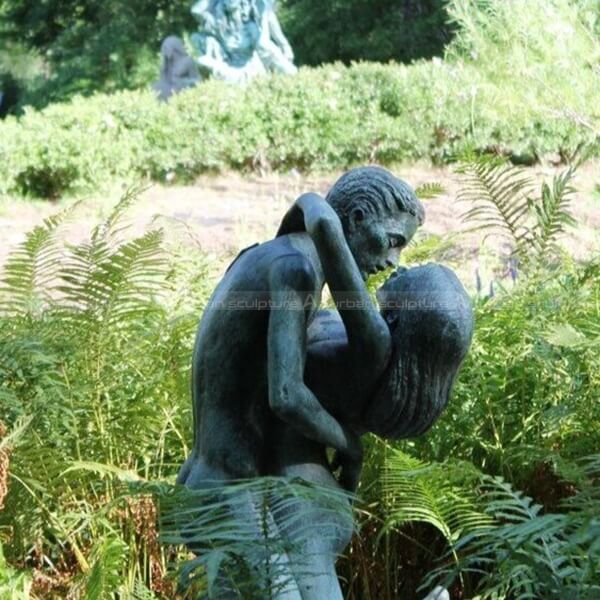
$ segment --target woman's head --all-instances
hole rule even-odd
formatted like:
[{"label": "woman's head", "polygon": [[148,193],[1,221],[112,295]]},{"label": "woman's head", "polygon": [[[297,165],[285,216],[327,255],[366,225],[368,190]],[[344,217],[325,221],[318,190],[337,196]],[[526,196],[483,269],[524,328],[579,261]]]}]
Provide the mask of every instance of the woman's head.
[{"label": "woman's head", "polygon": [[447,404],[455,377],[470,346],[473,329],[473,315],[469,297],[454,272],[436,263],[409,269],[399,269],[377,293],[382,315],[390,327],[393,343],[392,357],[373,400],[367,404],[363,417],[364,425],[371,431],[381,436],[395,439],[420,435],[430,428]]}]

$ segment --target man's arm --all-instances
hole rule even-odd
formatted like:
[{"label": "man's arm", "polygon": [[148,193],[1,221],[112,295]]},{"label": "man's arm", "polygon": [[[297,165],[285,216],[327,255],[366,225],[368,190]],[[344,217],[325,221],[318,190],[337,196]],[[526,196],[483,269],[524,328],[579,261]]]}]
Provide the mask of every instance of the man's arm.
[{"label": "man's arm", "polygon": [[334,448],[342,459],[343,467],[340,482],[345,488],[352,490],[356,489],[362,461],[362,449],[359,438],[356,434],[338,422],[331,414],[326,411],[304,382],[307,338],[307,324],[305,304],[310,298],[314,284],[310,266],[303,257],[285,257],[278,260],[272,268],[270,279],[272,307],[269,320],[268,339],[268,361],[269,405],[276,415],[304,436],[326,447]]},{"label": "man's arm", "polygon": [[378,374],[386,367],[391,351],[391,338],[388,326],[373,303],[346,241],[341,223],[336,213],[322,197],[316,194],[308,193],[298,198],[291,212],[297,207],[302,213],[306,230],[316,246],[326,279],[346,328],[349,342],[351,360],[355,361],[358,377],[363,375],[359,372],[363,367],[367,369],[370,375]]}]

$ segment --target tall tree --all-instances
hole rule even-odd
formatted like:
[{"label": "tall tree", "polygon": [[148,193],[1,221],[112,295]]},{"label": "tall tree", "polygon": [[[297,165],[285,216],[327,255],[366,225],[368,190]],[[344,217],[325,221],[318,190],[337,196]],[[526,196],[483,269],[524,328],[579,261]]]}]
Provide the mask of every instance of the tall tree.
[{"label": "tall tree", "polygon": [[128,87],[136,82],[131,73],[137,67],[142,57],[154,59],[158,52],[161,40],[169,34],[181,34],[195,26],[187,3],[176,3],[166,0],[44,0],[0,0],[0,20],[4,25],[3,38],[17,40],[38,50],[50,64],[50,77],[44,88],[49,98],[40,98],[42,102],[70,95],[75,92]]},{"label": "tall tree", "polygon": [[406,62],[419,58],[429,58],[443,53],[444,46],[450,41],[452,29],[447,22],[446,0],[332,0],[325,2],[318,0],[281,0],[281,13],[285,33],[289,36],[299,63],[313,65],[338,60],[349,62],[354,60],[397,61]]}]

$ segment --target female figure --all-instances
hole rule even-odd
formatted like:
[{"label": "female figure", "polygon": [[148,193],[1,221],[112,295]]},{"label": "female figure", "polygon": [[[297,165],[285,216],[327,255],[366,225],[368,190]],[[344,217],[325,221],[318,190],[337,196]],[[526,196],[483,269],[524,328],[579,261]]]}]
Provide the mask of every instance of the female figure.
[{"label": "female figure", "polygon": [[[309,349],[305,380],[326,409],[358,434],[371,432],[387,439],[398,439],[420,435],[429,429],[447,405],[453,382],[470,345],[473,328],[473,318],[469,298],[453,271],[435,264],[395,271],[377,294],[383,309],[379,313],[371,303],[362,278],[346,244],[339,218],[327,203],[314,194],[300,197],[291,213],[302,210],[306,228],[316,245],[330,289],[339,307],[339,316],[333,311],[322,311],[309,330]],[[335,522],[314,503],[299,501],[278,520],[283,534],[299,544],[290,562],[298,589],[277,596],[280,600],[300,597],[304,600],[342,599],[335,571],[335,560],[351,539],[352,524],[344,514]],[[277,448],[272,466],[274,474],[302,479],[322,485],[353,487],[358,480],[359,466],[354,464],[330,465],[323,447],[302,437],[282,423],[273,433],[272,447]],[[345,194],[343,178],[333,190],[327,200],[335,201],[331,194]],[[291,528],[285,524],[294,513],[301,516],[300,524]],[[341,467],[339,482],[333,475],[336,465]],[[373,345],[390,351],[373,353]],[[306,526],[315,531],[307,535]]]}]

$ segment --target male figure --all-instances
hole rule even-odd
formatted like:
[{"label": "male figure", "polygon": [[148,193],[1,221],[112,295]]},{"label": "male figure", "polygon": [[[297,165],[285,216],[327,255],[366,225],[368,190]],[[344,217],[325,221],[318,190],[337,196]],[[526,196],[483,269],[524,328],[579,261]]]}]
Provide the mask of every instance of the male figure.
[{"label": "male figure", "polygon": [[267,0],[199,0],[192,8],[192,13],[200,24],[200,33],[192,34],[192,42],[198,54],[197,60],[202,69],[215,77],[233,82],[244,82],[257,75],[272,71],[293,75],[297,70],[293,63],[293,53],[282,31],[271,1]]},{"label": "male figure", "polygon": [[[193,359],[192,382],[195,438],[193,452],[181,469],[178,481],[192,488],[204,487],[213,482],[271,474],[272,454],[278,450],[269,446],[269,432],[278,428],[277,420],[282,421],[302,436],[337,451],[337,462],[342,468],[340,483],[351,491],[356,488],[363,452],[358,436],[327,412],[304,382],[307,329],[318,307],[324,276],[315,246],[308,234],[302,230],[302,217],[292,210],[286,218],[277,238],[247,250],[234,262],[216,289],[204,313],[197,335]],[[340,218],[348,245],[363,277],[397,263],[399,253],[412,237],[423,219],[424,211],[411,188],[387,171],[377,167],[364,167],[345,173],[326,198]]]}]

